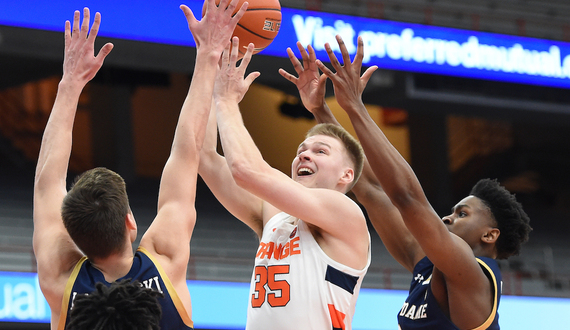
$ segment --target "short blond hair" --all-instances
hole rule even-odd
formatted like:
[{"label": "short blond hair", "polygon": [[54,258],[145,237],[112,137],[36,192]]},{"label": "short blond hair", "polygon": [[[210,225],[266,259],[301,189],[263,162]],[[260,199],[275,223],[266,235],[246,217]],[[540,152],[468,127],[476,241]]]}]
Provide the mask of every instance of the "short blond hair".
[{"label": "short blond hair", "polygon": [[354,167],[354,177],[353,181],[349,187],[348,192],[356,184],[363,170],[364,158],[364,153],[360,143],[347,131],[342,127],[338,125],[326,123],[318,124],[309,130],[306,134],[305,138],[317,135],[323,135],[332,137],[338,139],[344,146]]}]

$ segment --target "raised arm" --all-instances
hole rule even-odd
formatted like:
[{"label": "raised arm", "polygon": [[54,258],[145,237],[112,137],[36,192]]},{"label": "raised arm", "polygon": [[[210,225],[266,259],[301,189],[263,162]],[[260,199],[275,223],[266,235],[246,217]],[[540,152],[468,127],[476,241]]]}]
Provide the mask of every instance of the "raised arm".
[{"label": "raised arm", "polygon": [[195,68],[187,96],[181,109],[170,155],[164,167],[159,188],[158,213],[152,224],[141,240],[141,245],[157,257],[179,294],[187,294],[186,283],[186,270],[189,257],[189,245],[196,219],[195,202],[197,175],[200,151],[204,138],[219,59],[223,50],[226,46],[237,23],[247,9],[247,1],[233,17],[238,0],[222,0],[218,7],[213,0],[207,0],[205,14],[201,21],[197,20],[191,10],[186,6],[181,6],[197,46]]},{"label": "raised arm", "polygon": [[[406,227],[397,208],[393,205],[375,176],[366,158],[361,178],[352,189],[358,200],[366,209],[370,220],[384,244],[393,257],[408,270],[412,271],[415,264],[423,255],[421,248],[413,236]],[[297,77],[282,69],[278,70],[282,76],[296,85],[304,105],[314,116],[318,123],[330,123],[340,125],[325,102],[326,75],[320,74],[316,62],[317,58],[313,48],[308,44],[306,51],[298,41],[297,46],[301,55],[302,63],[297,59],[290,48],[287,51],[296,73]],[[346,103],[358,103],[365,85],[361,87],[360,75],[361,67],[355,67],[347,74],[355,76],[353,80],[358,84],[360,93],[341,93],[351,99],[342,101]]]},{"label": "raised arm", "polygon": [[407,227],[419,243],[424,252],[437,267],[452,281],[456,282],[469,283],[467,276],[482,273],[469,246],[460,238],[449,232],[439,217],[428,202],[420,184],[410,166],[392,145],[380,129],[371,118],[362,102],[347,102],[343,100],[355,100],[348,96],[353,93],[359,93],[370,77],[370,69],[364,73],[360,81],[356,81],[355,75],[350,75],[350,71],[361,66],[363,55],[363,40],[358,37],[358,49],[354,63],[350,63],[348,52],[341,38],[337,35],[343,58],[344,65],[340,65],[330,46],[325,45],[336,74],[324,66],[322,62],[316,61],[319,67],[333,82],[335,93],[340,104],[348,114],[361,142],[375,175],[394,205],[398,208]]},{"label": "raised arm", "polygon": [[232,174],[224,157],[217,152],[217,131],[216,110],[210,112],[205,139],[200,156],[199,174],[208,186],[211,191],[222,205],[233,215],[254,230],[260,238],[263,226],[262,217],[262,200],[237,185],[233,179]]},{"label": "raised arm", "polygon": [[412,273],[415,264],[425,256],[418,242],[407,228],[398,209],[392,203],[373,172],[370,163],[366,159],[362,174],[358,182],[352,190],[359,202],[363,205],[367,212],[369,219],[384,245],[393,258],[405,268]]},{"label": "raised arm", "polygon": [[[245,66],[249,61],[247,54],[240,66],[235,69],[235,58],[230,61],[230,65],[226,65],[220,73],[223,77],[217,81],[215,95],[218,123],[224,154],[237,184],[266,202],[264,206],[264,212],[273,207],[275,211],[280,210],[305,221],[319,228],[323,234],[332,236],[338,243],[335,248],[349,250],[348,244],[356,239],[365,245],[368,241],[366,226],[363,215],[358,206],[343,194],[331,189],[307,188],[266,163],[255,145],[243,123],[239,110],[237,101],[240,88],[248,87],[251,82],[251,74],[244,79]],[[269,218],[268,213],[264,213],[265,223]]]},{"label": "raised arm", "polygon": [[290,48],[287,48],[287,53],[297,75],[297,78],[280,67],[279,73],[286,79],[295,84],[299,92],[301,100],[306,109],[314,115],[318,123],[330,123],[340,125],[330,110],[325,101],[326,87],[326,75],[321,75],[316,64],[316,55],[314,49],[309,44],[306,51],[300,42],[297,42],[297,46],[301,55],[302,61],[302,65]]},{"label": "raised arm", "polygon": [[35,176],[34,189],[33,216],[34,225],[33,246],[37,262],[40,285],[53,313],[59,311],[66,281],[72,268],[82,255],[69,236],[63,224],[61,213],[62,202],[66,194],[66,181],[68,165],[72,146],[72,130],[80,94],[85,86],[96,74],[101,67],[105,58],[113,48],[112,44],[105,44],[96,57],[94,53],[94,42],[98,32],[102,15],[96,12],[92,28],[89,32],[90,13],[87,7],[83,11],[83,21],[80,25],[80,11],[74,11],[73,30],[69,21],[65,22],[65,47],[62,78],[59,84],[55,101],[43,135]]}]

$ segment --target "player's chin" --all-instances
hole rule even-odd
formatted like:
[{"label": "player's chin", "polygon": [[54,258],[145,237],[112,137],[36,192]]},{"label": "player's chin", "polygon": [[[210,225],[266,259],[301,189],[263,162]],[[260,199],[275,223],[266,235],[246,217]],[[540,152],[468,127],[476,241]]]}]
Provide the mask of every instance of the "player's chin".
[{"label": "player's chin", "polygon": [[312,175],[307,175],[299,176],[299,175],[295,177],[294,180],[299,183],[306,187],[312,187],[313,182],[312,177]]}]

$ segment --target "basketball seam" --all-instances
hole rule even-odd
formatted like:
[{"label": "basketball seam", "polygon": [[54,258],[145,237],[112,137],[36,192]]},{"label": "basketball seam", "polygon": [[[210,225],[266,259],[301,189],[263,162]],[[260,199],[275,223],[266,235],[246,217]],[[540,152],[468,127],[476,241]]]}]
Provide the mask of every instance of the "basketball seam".
[{"label": "basketball seam", "polygon": [[256,36],[266,40],[272,40],[275,38],[271,38],[265,37],[249,29],[238,23],[237,25],[239,26],[248,32]]},{"label": "basketball seam", "polygon": [[261,10],[276,11],[281,12],[281,10],[280,9],[270,8],[249,8],[245,11],[257,11]]}]

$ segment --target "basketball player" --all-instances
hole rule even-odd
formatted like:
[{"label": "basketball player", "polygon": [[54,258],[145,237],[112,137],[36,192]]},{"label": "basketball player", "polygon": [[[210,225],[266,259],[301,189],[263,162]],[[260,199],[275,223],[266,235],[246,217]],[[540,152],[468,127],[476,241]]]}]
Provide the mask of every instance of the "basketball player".
[{"label": "basketball player", "polygon": [[199,173],[222,204],[235,216],[253,229],[260,239],[251,282],[246,330],[269,329],[350,329],[356,301],[362,281],[370,262],[370,239],[364,215],[358,205],[345,195],[357,180],[362,168],[363,153],[357,141],[343,129],[334,125],[318,125],[309,131],[305,140],[300,144],[292,164],[292,178],[273,168],[264,161],[242,121],[238,104],[259,73],[251,73],[244,79],[245,70],[250,60],[253,44],[249,45],[248,51],[240,65],[236,68],[237,41],[234,37],[232,55],[224,54],[222,67],[215,84],[214,101],[225,159],[216,152],[216,119],[211,115],[200,163]]},{"label": "basketball player", "polygon": [[[295,77],[283,70],[279,70],[283,76],[297,85],[303,102],[319,121],[337,122],[324,101],[324,74],[333,81],[336,98],[343,109],[347,111],[362,143],[368,159],[361,179],[353,190],[359,200],[365,207],[372,223],[392,256],[414,275],[409,296],[398,314],[398,322],[401,329],[498,329],[498,307],[501,291],[501,275],[495,259],[501,259],[518,254],[521,244],[526,241],[531,230],[528,217],[514,197],[495,181],[487,179],[479,181],[469,195],[452,208],[452,214],[440,219],[427,201],[420,185],[410,167],[389,142],[369,115],[361,99],[362,92],[376,67],[371,67],[360,76],[363,53],[363,42],[359,37],[356,57],[352,63],[342,39],[337,37],[344,64],[340,64],[328,43],[326,48],[336,74],[318,61],[312,48],[308,47],[308,53],[298,44],[303,60],[302,66],[289,49],[289,56],[299,77]],[[323,76],[319,75],[317,67],[324,72]]]},{"label": "basketball player", "polygon": [[124,182],[119,175],[105,168],[98,168],[82,173],[68,193],[66,189],[67,168],[72,145],[72,129],[79,97],[83,88],[96,74],[113,47],[110,43],[103,46],[98,55],[94,57],[94,42],[99,29],[101,17],[98,12],[89,32],[90,11],[85,7],[81,25],[79,11],[75,12],[72,28],[68,21],[65,26],[65,50],[63,72],[55,102],[43,136],[36,172],[34,191],[34,233],[33,242],[41,288],[51,309],[51,328],[64,330],[75,295],[94,291],[97,281],[109,285],[114,281],[128,278],[139,281],[147,287],[163,292],[161,329],[192,329],[190,296],[186,282],[186,272],[189,255],[189,244],[196,218],[194,204],[199,153],[204,137],[219,59],[238,21],[245,11],[247,4],[243,5],[235,16],[231,15],[238,1],[222,0],[220,7],[215,6],[214,0],[208,0],[204,19],[197,21],[189,7],[181,6],[197,46],[195,69],[187,97],[181,111],[170,156],[163,171],[158,198],[158,212],[152,224],[142,238],[139,248],[133,253],[132,244],[137,235],[137,226],[129,205]]}]

